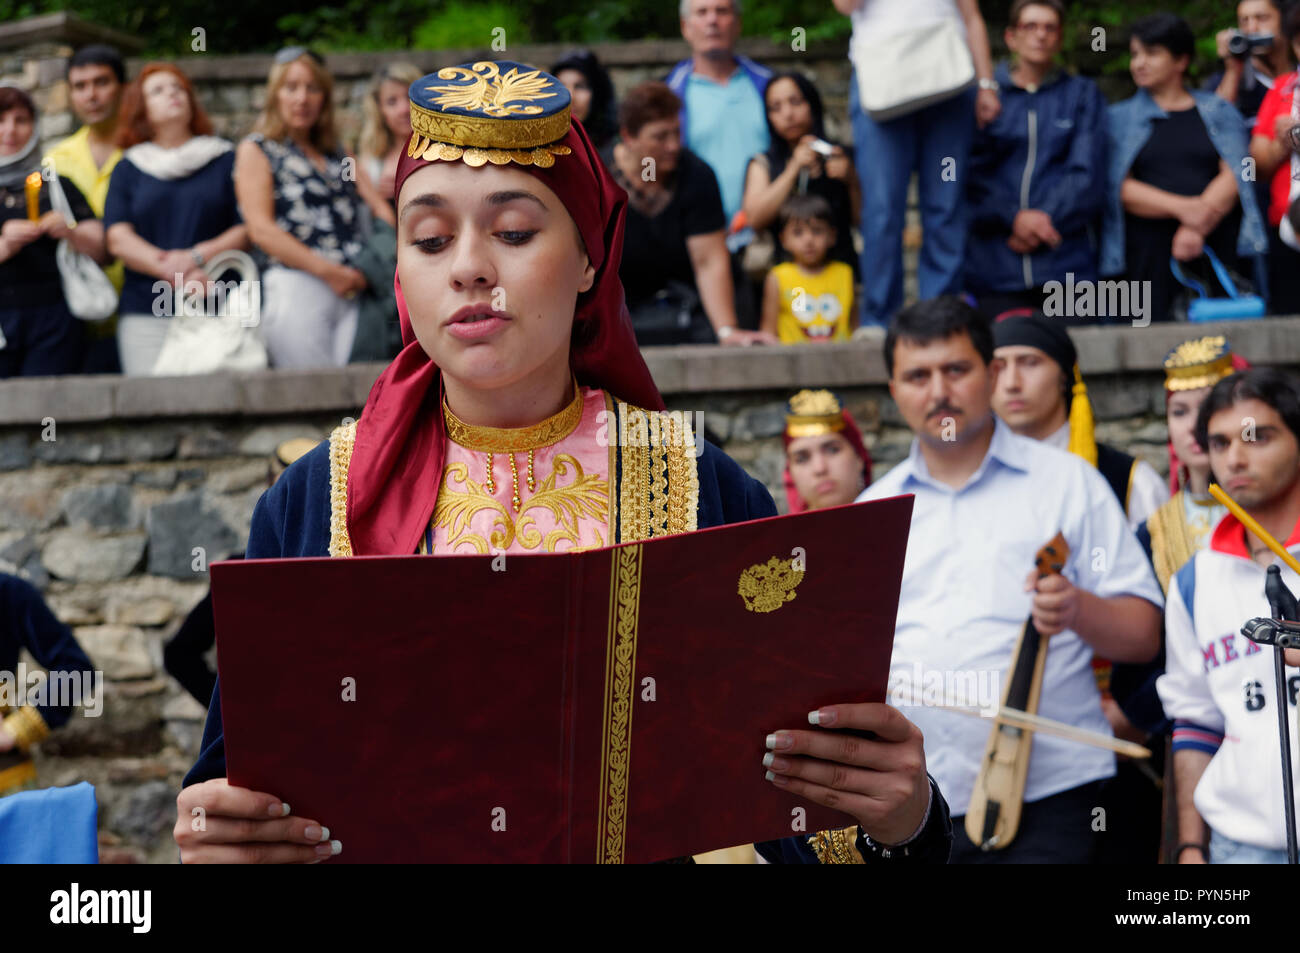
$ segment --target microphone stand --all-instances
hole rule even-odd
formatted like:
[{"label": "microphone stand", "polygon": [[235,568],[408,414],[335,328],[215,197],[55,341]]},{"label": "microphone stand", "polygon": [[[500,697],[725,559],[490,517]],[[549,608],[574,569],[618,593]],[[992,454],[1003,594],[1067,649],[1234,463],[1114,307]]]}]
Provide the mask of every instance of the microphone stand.
[{"label": "microphone stand", "polygon": [[1265,590],[1273,619],[1254,619],[1242,626],[1242,634],[1257,644],[1273,646],[1279,734],[1281,753],[1288,864],[1297,865],[1298,856],[1297,837],[1287,692],[1284,657],[1285,648],[1300,648],[1300,605],[1281,578],[1279,567],[1275,564],[1268,567]]}]

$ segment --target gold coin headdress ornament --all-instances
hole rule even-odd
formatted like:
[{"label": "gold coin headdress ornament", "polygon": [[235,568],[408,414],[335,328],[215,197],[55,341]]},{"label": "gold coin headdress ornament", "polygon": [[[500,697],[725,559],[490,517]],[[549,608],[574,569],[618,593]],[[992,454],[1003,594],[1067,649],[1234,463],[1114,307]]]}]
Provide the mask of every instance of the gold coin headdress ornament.
[{"label": "gold coin headdress ornament", "polygon": [[1214,335],[1185,341],[1170,351],[1164,362],[1167,390],[1172,392],[1211,386],[1234,372],[1232,360],[1233,355],[1223,335]]},{"label": "gold coin headdress ornament", "polygon": [[786,413],[786,434],[789,439],[814,436],[841,431],[845,428],[842,402],[833,392],[824,389],[816,390],[804,389],[792,396],[788,401]]},{"label": "gold coin headdress ornament", "polygon": [[407,147],[408,157],[433,161],[462,161],[471,166],[516,164],[551,167],[556,157],[571,153],[570,147],[561,143],[570,127],[571,96],[566,86],[549,73],[511,61],[483,61],[442,68],[414,82],[409,89],[412,134]]}]

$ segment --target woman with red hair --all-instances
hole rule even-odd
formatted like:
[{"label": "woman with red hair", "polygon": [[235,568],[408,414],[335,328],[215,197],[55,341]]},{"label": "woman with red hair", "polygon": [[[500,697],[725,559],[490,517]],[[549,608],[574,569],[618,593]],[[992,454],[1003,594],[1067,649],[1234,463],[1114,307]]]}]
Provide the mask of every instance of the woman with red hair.
[{"label": "woman with red hair", "polygon": [[128,375],[150,375],[161,351],[173,311],[173,285],[210,281],[204,264],[219,252],[247,247],[247,233],[239,215],[232,178],[234,155],[232,143],[212,135],[213,126],[196,99],[191,83],[181,70],[169,64],[147,64],[125,91],[120,108],[117,144],[125,151],[110,180],[104,218],[109,252],[125,262],[126,276],[121,296],[118,341],[123,372]]}]

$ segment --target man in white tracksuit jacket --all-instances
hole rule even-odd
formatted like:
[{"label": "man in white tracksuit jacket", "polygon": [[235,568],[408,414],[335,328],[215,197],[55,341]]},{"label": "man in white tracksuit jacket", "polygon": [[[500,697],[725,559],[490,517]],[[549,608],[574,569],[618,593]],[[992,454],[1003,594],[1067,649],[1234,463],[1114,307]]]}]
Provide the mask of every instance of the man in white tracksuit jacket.
[{"label": "man in white tracksuit jacket", "polygon": [[[1178,805],[1179,863],[1284,863],[1286,838],[1272,648],[1257,646],[1241,634],[1241,626],[1251,618],[1271,616],[1264,590],[1267,566],[1277,561],[1288,589],[1300,596],[1300,579],[1230,512],[1214,529],[1208,549],[1200,551],[1177,572],[1166,602],[1166,672],[1156,684],[1167,715],[1174,720],[1173,753]],[[1197,439],[1208,451],[1213,471],[1220,485],[1292,554],[1300,556],[1300,382],[1272,368],[1257,368],[1220,380],[1203,403],[1197,423]],[[1294,718],[1300,675],[1288,668],[1287,701],[1294,764],[1300,765]]]}]

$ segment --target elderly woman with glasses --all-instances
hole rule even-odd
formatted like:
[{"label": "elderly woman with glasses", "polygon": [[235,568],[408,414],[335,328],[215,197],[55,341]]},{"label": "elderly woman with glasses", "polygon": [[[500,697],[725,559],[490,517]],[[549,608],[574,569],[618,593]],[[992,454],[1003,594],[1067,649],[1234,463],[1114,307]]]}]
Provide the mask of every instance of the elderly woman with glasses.
[{"label": "elderly woman with glasses", "polygon": [[236,196],[250,236],[259,253],[263,287],[262,330],[272,364],[279,367],[317,367],[345,365],[353,346],[358,316],[357,295],[367,287],[366,278],[353,264],[369,226],[369,214],[383,215],[385,204],[368,182],[356,177],[356,160],[342,151],[335,126],[332,79],[320,56],[302,47],[290,47],[278,53],[269,76],[266,103],[253,132],[238,146],[235,165]]}]

